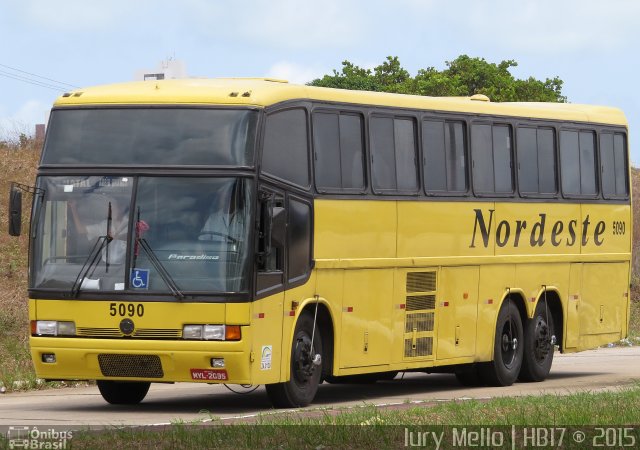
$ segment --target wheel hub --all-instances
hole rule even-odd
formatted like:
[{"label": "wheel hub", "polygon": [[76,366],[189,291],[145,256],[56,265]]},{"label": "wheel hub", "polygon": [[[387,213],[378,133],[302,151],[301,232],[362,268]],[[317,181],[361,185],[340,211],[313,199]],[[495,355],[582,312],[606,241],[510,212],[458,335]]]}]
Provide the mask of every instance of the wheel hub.
[{"label": "wheel hub", "polygon": [[550,331],[547,323],[542,317],[538,317],[536,322],[534,334],[534,354],[537,360],[540,361],[544,360],[551,351],[551,345]]},{"label": "wheel hub", "polygon": [[294,374],[296,379],[301,382],[307,382],[311,377],[317,364],[314,363],[314,359],[312,356],[312,348],[310,336],[305,335],[297,339],[297,340],[293,356],[295,364],[295,369]]},{"label": "wheel hub", "polygon": [[506,366],[511,364],[514,360],[519,343],[517,338],[513,336],[513,325],[508,320],[504,326],[502,331],[501,340],[501,347],[502,359]]}]

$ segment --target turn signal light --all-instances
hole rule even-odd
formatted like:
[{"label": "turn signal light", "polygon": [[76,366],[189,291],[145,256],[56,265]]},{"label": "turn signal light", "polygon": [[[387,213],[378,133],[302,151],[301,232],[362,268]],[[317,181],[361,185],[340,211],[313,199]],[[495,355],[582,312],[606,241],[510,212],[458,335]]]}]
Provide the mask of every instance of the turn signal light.
[{"label": "turn signal light", "polygon": [[242,339],[241,338],[241,327],[238,325],[227,325],[226,328],[225,339],[229,341],[238,340]]}]

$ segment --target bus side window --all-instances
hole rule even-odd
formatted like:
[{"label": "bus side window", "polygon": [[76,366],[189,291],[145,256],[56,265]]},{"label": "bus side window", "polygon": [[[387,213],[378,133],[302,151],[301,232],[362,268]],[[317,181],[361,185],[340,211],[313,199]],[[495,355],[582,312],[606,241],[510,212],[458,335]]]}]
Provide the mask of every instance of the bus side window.
[{"label": "bus side window", "polygon": [[626,156],[624,135],[619,133],[609,133],[605,132],[600,134],[600,156],[602,179],[602,186],[603,194],[606,199],[615,198],[623,198],[627,196],[628,192]]},{"label": "bus side window", "polygon": [[464,126],[463,122],[449,121],[423,120],[422,125],[422,141],[424,152],[424,181],[427,192],[431,194],[443,193],[456,194],[464,194],[467,190],[465,153]]},{"label": "bus side window", "polygon": [[517,147],[519,191],[525,196],[552,195],[557,193],[556,170],[555,131],[550,128],[523,127],[517,127]]},{"label": "bus side window", "polygon": [[274,290],[283,287],[284,281],[284,248],[283,244],[273,232],[274,221],[273,216],[274,211],[280,211],[280,220],[286,223],[286,212],[284,209],[284,197],[280,194],[269,193],[262,191],[259,206],[259,215],[257,257],[257,278],[256,293],[259,294]]},{"label": "bus side window", "polygon": [[370,141],[372,180],[374,192],[379,193],[415,193],[418,187],[417,149],[415,123],[412,118],[407,118],[380,116],[375,116],[370,119]]},{"label": "bus side window", "polygon": [[571,197],[580,196],[592,196],[597,194],[595,163],[595,133],[592,131],[562,130],[560,134],[560,150],[561,164],[562,186],[563,193],[567,196]]},{"label": "bus side window", "polygon": [[306,189],[310,186],[309,165],[306,110],[299,108],[274,112],[266,117],[265,132],[261,168],[262,172],[279,179]]},{"label": "bus side window", "polygon": [[288,252],[287,265],[287,278],[289,283],[294,283],[303,280],[309,274],[311,267],[311,209],[310,204],[306,202],[293,197],[289,196],[288,208],[289,218],[287,248]]},{"label": "bus side window", "polygon": [[315,179],[317,189],[321,192],[362,192],[365,186],[364,165],[363,119],[359,114],[328,112],[315,112],[312,117],[313,123],[313,137],[315,161]]},{"label": "bus side window", "polygon": [[471,140],[473,183],[474,191],[482,195],[499,194],[509,194],[513,192],[511,128],[507,125],[478,123],[471,126]]}]

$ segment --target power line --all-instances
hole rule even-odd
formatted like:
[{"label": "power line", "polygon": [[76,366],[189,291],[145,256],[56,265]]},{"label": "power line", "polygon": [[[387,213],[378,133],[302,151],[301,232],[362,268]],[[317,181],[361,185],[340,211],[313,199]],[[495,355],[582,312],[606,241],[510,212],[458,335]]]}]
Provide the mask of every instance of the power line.
[{"label": "power line", "polygon": [[31,79],[19,76],[20,75],[11,74],[0,70],[0,76],[20,81],[33,85],[50,89],[60,92],[63,92],[67,90],[66,88],[60,86],[56,86],[48,84]]},{"label": "power line", "polygon": [[[0,64],[0,66],[11,70],[42,79],[53,82],[59,85],[63,85],[74,88],[81,88],[78,86],[76,86],[68,83],[62,82],[49,78],[29,72],[9,66],[8,65]],[[33,80],[36,81],[38,80]]]}]

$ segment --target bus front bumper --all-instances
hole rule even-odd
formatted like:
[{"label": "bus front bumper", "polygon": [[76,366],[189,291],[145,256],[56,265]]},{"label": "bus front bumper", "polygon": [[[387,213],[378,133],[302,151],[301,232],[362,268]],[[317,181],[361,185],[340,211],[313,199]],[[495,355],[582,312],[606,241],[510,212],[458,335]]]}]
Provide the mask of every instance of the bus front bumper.
[{"label": "bus front bumper", "polygon": [[102,379],[132,381],[171,382],[195,382],[245,384],[251,384],[251,372],[250,351],[247,344],[248,339],[240,341],[181,341],[126,339],[102,339],[47,337],[37,337],[31,336],[30,341],[32,358],[37,377],[48,380],[98,380]]}]

